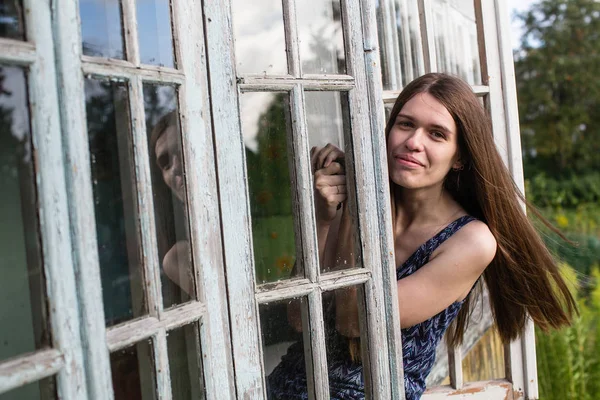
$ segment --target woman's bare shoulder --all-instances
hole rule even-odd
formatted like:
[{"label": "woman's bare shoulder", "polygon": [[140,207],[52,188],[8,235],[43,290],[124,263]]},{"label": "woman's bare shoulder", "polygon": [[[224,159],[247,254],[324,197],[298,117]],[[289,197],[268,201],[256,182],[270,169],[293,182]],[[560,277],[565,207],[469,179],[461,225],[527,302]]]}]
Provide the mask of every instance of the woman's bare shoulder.
[{"label": "woman's bare shoulder", "polygon": [[452,251],[453,253],[462,254],[470,259],[479,260],[475,264],[485,268],[493,259],[496,253],[497,247],[497,243],[496,239],[490,230],[487,224],[479,220],[474,220],[464,226],[458,231],[448,241],[446,251]]}]

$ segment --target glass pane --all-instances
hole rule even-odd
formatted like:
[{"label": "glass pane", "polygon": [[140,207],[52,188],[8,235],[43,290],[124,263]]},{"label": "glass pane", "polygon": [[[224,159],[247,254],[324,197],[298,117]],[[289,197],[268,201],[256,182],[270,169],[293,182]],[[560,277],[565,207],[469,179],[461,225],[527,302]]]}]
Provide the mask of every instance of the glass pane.
[{"label": "glass pane", "polygon": [[184,400],[195,399],[200,400],[205,398],[205,394],[202,367],[202,354],[200,344],[200,339],[197,324],[191,324],[168,332],[167,340],[171,381],[173,400]]},{"label": "glass pane", "polygon": [[34,382],[10,391],[6,393],[0,394],[0,400],[51,400],[58,399],[56,392],[56,382],[54,377],[49,377],[36,382]]},{"label": "glass pane", "polygon": [[110,0],[80,0],[79,4],[82,34],[83,54],[91,56],[124,59],[124,48],[122,22],[120,1]]},{"label": "glass pane", "polygon": [[0,186],[2,190],[0,202],[0,269],[2,278],[0,280],[0,361],[47,346],[50,342],[46,311],[46,299],[40,240],[34,167],[35,155],[32,150],[27,92],[27,84],[24,69],[0,65]]},{"label": "glass pane", "polygon": [[[305,92],[306,118],[314,172],[314,189],[318,240],[319,240],[321,271],[324,272],[361,266],[356,261],[356,252],[352,247],[355,240],[355,226],[348,205],[348,190],[346,168],[346,157],[344,153],[344,134],[350,130],[347,93],[338,92]],[[342,247],[337,244],[350,244]]]},{"label": "glass pane", "polygon": [[359,312],[359,304],[364,304],[364,294],[361,286],[353,286],[346,288],[341,288],[323,295],[323,311],[325,318],[327,358],[329,375],[330,394],[331,398],[363,398],[365,393],[361,347],[361,328],[367,325],[360,317],[365,314]]},{"label": "glass pane", "polygon": [[232,0],[232,6],[237,74],[258,73],[272,75],[278,75],[287,74],[287,60],[282,7],[282,0],[263,0],[259,5],[254,2],[245,0]]},{"label": "glass pane", "polygon": [[345,62],[344,43],[341,16],[341,9],[340,2],[335,0],[299,0],[295,2],[296,6],[300,52],[303,74],[329,74],[346,73]]},{"label": "glass pane", "polygon": [[142,63],[169,67],[175,67],[171,26],[171,13],[169,0],[140,0],[136,1],[140,57]]},{"label": "glass pane", "polygon": [[303,393],[307,394],[307,379],[305,357],[305,349],[303,341],[302,328],[303,323],[302,308],[308,306],[304,297],[260,305],[260,317],[265,373],[267,377],[267,391],[269,399],[299,398]]},{"label": "glass pane", "polygon": [[154,369],[152,342],[148,340],[115,352],[110,354],[110,358],[114,397],[115,400],[156,400],[156,383]]},{"label": "glass pane", "polygon": [[177,102],[177,89],[171,86],[144,84],[144,103],[149,142],[149,151],[158,251],[158,257],[161,267],[163,298],[164,306],[168,307],[188,301],[194,296],[195,288],[190,247],[190,237],[187,219],[187,204],[185,186],[185,172]]},{"label": "glass pane", "polygon": [[295,255],[295,237],[292,204],[292,195],[288,149],[287,133],[290,128],[289,117],[289,96],[284,93],[243,93],[240,100],[241,108],[242,129],[246,151],[246,156],[253,236],[257,283],[265,283],[287,278],[291,275],[301,275],[302,271],[294,269]]},{"label": "glass pane", "polygon": [[25,40],[24,13],[23,3],[22,0],[2,0],[0,3],[0,37],[21,40]]},{"label": "glass pane", "polygon": [[109,326],[147,313],[140,255],[140,245],[134,172],[130,126],[129,106],[126,83],[86,79],[85,84],[87,122],[89,143],[98,247],[106,321]]},{"label": "glass pane", "polygon": [[432,5],[432,13],[434,28],[437,64],[438,71],[451,73],[460,76],[469,83],[474,85],[481,84],[481,76],[477,37],[477,32],[474,8],[474,2],[470,0],[460,0],[452,2],[445,0],[433,0]]}]

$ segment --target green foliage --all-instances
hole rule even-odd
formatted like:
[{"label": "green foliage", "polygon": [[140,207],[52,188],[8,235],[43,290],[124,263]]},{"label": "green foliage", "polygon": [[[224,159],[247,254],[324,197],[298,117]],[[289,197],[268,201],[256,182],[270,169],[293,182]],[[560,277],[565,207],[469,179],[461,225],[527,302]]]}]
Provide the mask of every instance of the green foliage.
[{"label": "green foliage", "polygon": [[[536,329],[537,364],[540,394],[540,398],[550,400],[594,400],[600,398],[600,270],[597,265],[593,272],[592,281],[593,287],[590,294],[585,297],[577,296],[577,286],[573,289],[573,293],[577,298],[580,314],[574,318],[571,326],[546,333]],[[576,273],[565,265],[563,269],[568,281],[576,282]]]},{"label": "green foliage", "polygon": [[600,170],[600,115],[597,111],[600,107],[600,45],[600,2],[592,0],[541,0],[519,17],[524,27],[521,48],[516,54],[516,71],[522,139],[526,176],[531,177],[543,171],[554,177],[566,177]]},{"label": "green foliage", "polygon": [[555,178],[543,173],[539,173],[526,180],[527,199],[538,207],[542,208],[546,207],[575,208],[584,204],[600,204],[600,173],[595,172],[579,175],[574,175],[567,178]]}]

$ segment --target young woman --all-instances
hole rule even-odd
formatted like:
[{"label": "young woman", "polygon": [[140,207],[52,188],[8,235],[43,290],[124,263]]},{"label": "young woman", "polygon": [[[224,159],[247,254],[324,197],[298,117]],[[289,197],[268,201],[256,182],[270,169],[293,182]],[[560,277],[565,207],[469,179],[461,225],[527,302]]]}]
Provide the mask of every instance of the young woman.
[{"label": "young woman", "polygon": [[[185,197],[184,175],[181,143],[178,128],[178,115],[175,110],[162,116],[154,126],[150,134],[149,143],[156,227],[159,258],[166,276],[188,295],[192,295],[194,288],[191,267],[189,241],[184,207]],[[168,302],[180,303],[175,298]],[[167,297],[173,297],[172,293]]]},{"label": "young woman", "polygon": [[[427,74],[411,82],[396,100],[386,127],[387,148],[401,327],[402,331],[406,399],[411,400],[420,398],[425,389],[425,380],[435,362],[435,349],[447,329],[449,344],[460,345],[468,321],[475,284],[482,275],[489,291],[493,316],[501,338],[506,342],[516,338],[524,326],[528,314],[540,328],[556,328],[568,323],[576,305],[560,275],[556,264],[523,211],[521,195],[495,147],[489,118],[468,84],[458,78],[443,74]],[[341,151],[332,145],[313,151],[318,232],[322,261],[334,256],[337,261],[350,260],[348,243],[352,243],[348,213],[337,208],[346,200],[346,186]],[[352,358],[352,351],[341,352],[328,359],[331,393],[333,399],[364,399],[363,367]],[[306,399],[306,381],[303,364],[291,349],[268,379],[271,399]],[[345,337],[349,347],[358,335],[356,291],[350,289],[335,293],[335,335]],[[289,318],[292,326],[299,326],[297,312],[290,307]]]}]

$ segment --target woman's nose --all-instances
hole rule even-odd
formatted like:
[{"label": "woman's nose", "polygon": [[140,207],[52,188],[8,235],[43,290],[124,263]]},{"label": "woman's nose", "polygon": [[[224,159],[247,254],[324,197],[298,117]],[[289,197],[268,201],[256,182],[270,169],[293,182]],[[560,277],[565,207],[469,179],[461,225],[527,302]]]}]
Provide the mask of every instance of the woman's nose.
[{"label": "woman's nose", "polygon": [[414,151],[418,151],[422,150],[423,142],[422,137],[423,133],[423,129],[417,129],[412,132],[411,136],[407,139],[405,143],[407,148],[410,150]]},{"label": "woman's nose", "polygon": [[173,173],[178,175],[181,174],[182,168],[182,164],[181,155],[177,153],[173,153],[171,157],[172,157],[171,164],[172,162],[172,169]]}]

